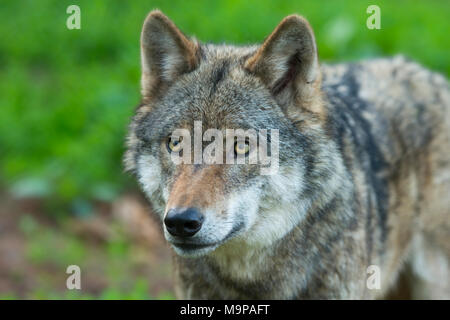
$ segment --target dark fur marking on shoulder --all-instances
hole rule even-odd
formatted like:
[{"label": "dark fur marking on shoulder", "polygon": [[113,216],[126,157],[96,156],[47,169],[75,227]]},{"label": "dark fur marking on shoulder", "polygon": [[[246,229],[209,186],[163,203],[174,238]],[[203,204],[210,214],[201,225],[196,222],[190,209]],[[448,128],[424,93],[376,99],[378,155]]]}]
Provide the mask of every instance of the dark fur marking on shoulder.
[{"label": "dark fur marking on shoulder", "polygon": [[[387,225],[388,203],[389,199],[387,179],[381,176],[380,172],[387,168],[387,164],[374,136],[370,122],[365,119],[361,114],[361,109],[370,112],[376,112],[370,109],[370,105],[365,101],[359,98],[359,85],[356,79],[356,74],[360,68],[358,65],[351,65],[343,78],[343,81],[337,85],[329,86],[327,90],[330,96],[330,102],[335,105],[334,112],[331,114],[334,119],[338,135],[337,141],[341,148],[343,148],[343,137],[348,133],[352,139],[353,145],[355,149],[355,155],[358,159],[366,177],[367,183],[371,186],[371,190],[375,199],[376,205],[374,206],[372,197],[368,197],[368,207],[376,209],[378,218],[378,223],[381,230],[381,243],[385,245],[388,230]],[[372,236],[371,223],[369,219],[366,231]],[[349,90],[344,93],[337,88],[343,85]],[[373,245],[371,239],[367,239],[369,248]],[[353,125],[349,119],[353,120]]]}]

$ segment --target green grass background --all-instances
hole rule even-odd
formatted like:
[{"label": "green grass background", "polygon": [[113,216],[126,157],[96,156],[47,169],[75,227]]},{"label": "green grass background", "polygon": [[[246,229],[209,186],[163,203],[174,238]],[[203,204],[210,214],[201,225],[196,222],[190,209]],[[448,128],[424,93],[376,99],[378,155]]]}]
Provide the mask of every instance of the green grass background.
[{"label": "green grass background", "polygon": [[[131,179],[124,175],[121,162],[126,126],[139,99],[139,35],[143,20],[151,9],[160,8],[186,33],[208,42],[254,43],[262,41],[285,15],[298,12],[308,18],[315,29],[321,61],[343,61],[402,53],[437,71],[449,74],[449,25],[450,1],[340,1],[298,1],[235,1],[178,1],[107,1],[25,0],[13,1],[6,0],[0,3],[0,184],[17,195],[45,197],[57,205],[69,205],[77,211],[87,210],[91,199],[111,200],[119,193],[132,185]],[[66,25],[66,8],[71,4],[78,4],[81,9],[81,30],[67,30]],[[366,25],[368,4],[378,4],[381,9],[381,30],[367,30]]]}]

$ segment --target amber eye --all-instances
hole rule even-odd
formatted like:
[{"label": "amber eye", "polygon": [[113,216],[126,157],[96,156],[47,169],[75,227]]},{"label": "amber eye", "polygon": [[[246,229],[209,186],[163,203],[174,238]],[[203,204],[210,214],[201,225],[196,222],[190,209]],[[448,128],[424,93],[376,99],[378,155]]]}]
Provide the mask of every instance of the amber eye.
[{"label": "amber eye", "polygon": [[178,139],[174,139],[169,137],[167,144],[168,150],[171,152],[179,152],[181,149],[182,144],[181,146],[182,137],[181,137]]},{"label": "amber eye", "polygon": [[236,142],[234,147],[235,155],[247,155],[249,151],[249,145],[248,141],[244,141],[246,142]]}]

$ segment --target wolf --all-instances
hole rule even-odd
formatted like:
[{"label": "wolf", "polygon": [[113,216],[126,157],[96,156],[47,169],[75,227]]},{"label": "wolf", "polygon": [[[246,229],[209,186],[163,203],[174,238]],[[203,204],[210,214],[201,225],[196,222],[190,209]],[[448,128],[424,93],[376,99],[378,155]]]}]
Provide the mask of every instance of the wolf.
[{"label": "wolf", "polygon": [[[146,17],[141,34],[142,99],[131,121],[124,160],[126,168],[135,175],[161,223],[164,235],[173,250],[176,297],[184,299],[383,299],[395,285],[400,273],[408,272],[412,298],[450,299],[450,91],[446,78],[401,56],[334,65],[319,64],[317,47],[313,30],[305,18],[295,14],[285,17],[261,45],[240,46],[202,43],[185,35],[162,12],[155,10]],[[276,129],[279,133],[278,171],[268,175],[260,175],[261,164],[173,163],[171,153],[180,153],[180,139],[172,139],[173,130],[181,129],[192,132],[196,121],[201,121],[202,128],[255,130]],[[232,150],[224,149],[223,155],[231,153],[247,154],[245,142]]]}]

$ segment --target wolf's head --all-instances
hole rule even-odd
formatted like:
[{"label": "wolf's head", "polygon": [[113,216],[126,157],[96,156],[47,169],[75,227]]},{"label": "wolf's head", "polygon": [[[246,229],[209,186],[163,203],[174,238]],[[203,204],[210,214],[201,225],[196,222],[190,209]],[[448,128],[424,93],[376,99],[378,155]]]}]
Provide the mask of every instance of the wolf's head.
[{"label": "wolf's head", "polygon": [[[326,163],[327,154],[322,154],[322,126],[325,117],[320,92],[320,74],[314,35],[307,21],[298,15],[287,16],[260,46],[236,47],[232,46],[203,44],[188,38],[161,12],[153,10],[145,20],[141,36],[142,78],[142,102],[131,124],[125,161],[127,168],[135,173],[143,189],[164,224],[165,236],[177,253],[183,256],[201,256],[234,239],[257,245],[267,245],[279,239],[296,225],[314,201],[319,187],[318,177],[332,179],[331,168]],[[227,138],[222,147],[211,154],[216,158],[251,157],[248,138],[229,143],[227,129],[253,130],[257,133],[267,129],[269,144],[274,144],[270,132],[277,129],[277,160],[277,171],[262,176],[261,171],[264,164],[246,161],[242,164],[185,161],[174,163],[173,154],[183,155],[184,159],[192,160],[195,156],[186,153],[207,147],[209,141]],[[173,137],[176,130],[188,133],[196,142],[184,137]],[[207,136],[206,129],[214,129],[223,135]],[[195,132],[195,123],[201,123],[200,137]],[[185,149],[179,148],[183,142]]]}]

